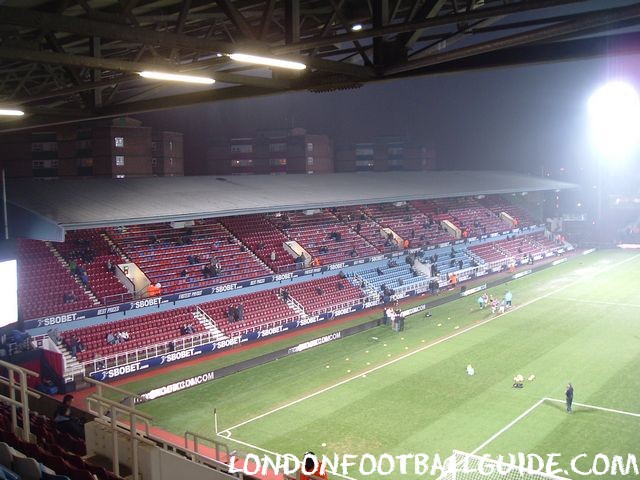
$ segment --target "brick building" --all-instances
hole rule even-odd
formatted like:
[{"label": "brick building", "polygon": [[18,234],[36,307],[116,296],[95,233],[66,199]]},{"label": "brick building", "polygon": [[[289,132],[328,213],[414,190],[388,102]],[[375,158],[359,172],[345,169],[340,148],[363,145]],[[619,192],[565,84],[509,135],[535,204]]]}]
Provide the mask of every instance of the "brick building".
[{"label": "brick building", "polygon": [[426,145],[404,136],[385,136],[370,141],[340,144],[336,148],[335,171],[340,172],[369,171],[386,171],[403,170],[407,171],[432,170],[436,168],[436,157],[434,149]]},{"label": "brick building", "polygon": [[253,137],[234,138],[216,141],[209,148],[207,158],[207,168],[209,174],[273,174],[296,173],[330,173],[334,171],[333,145],[328,136],[324,135],[308,134],[303,128],[296,128],[289,130],[260,131]]},{"label": "brick building", "polygon": [[[108,176],[119,178],[134,176],[169,175],[183,175],[184,163],[182,134],[173,132],[153,132],[151,127],[144,126],[137,120],[130,118],[118,118],[111,121],[93,122],[89,124],[67,125],[44,131],[26,132],[0,136],[0,147],[3,151],[0,164],[5,170],[8,177],[57,177],[80,176]],[[154,151],[154,141],[157,145]]]}]

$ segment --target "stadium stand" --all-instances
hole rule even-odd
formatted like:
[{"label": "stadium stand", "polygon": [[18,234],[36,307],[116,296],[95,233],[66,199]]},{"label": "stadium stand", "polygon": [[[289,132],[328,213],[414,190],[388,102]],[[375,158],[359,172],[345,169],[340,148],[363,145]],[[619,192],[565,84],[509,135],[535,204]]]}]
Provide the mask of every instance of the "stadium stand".
[{"label": "stadium stand", "polygon": [[94,301],[82,287],[79,281],[72,276],[70,271],[54,253],[45,242],[19,239],[17,243],[18,275],[19,307],[23,318],[29,318],[84,309],[94,305]]},{"label": "stadium stand", "polygon": [[467,236],[470,237],[502,231],[509,226],[500,219],[498,215],[482,205],[475,199],[471,197],[456,197],[458,198],[441,199],[437,199],[432,202],[453,223],[463,231],[467,230]]},{"label": "stadium stand", "polygon": [[[109,229],[109,235],[124,252],[136,263],[152,282],[161,284],[163,294],[191,288],[196,288],[267,275],[272,272],[257,257],[242,244],[216,219],[200,221],[191,228],[175,229],[168,224],[153,224]],[[221,267],[216,275],[205,278],[202,271],[205,265],[218,261]],[[196,262],[190,261],[189,257],[196,258]]]},{"label": "stadium stand", "polygon": [[114,266],[125,261],[107,242],[102,236],[101,232],[97,230],[85,230],[68,232],[64,242],[52,245],[69,263],[73,261],[78,267],[82,267],[86,272],[89,280],[88,286],[102,304],[106,304],[124,301],[131,298],[126,288],[108,268],[108,261]]},{"label": "stadium stand", "polygon": [[[289,239],[263,215],[245,215],[247,216],[223,218],[219,221],[236,236],[241,241],[246,245],[267,265],[276,272],[289,269],[295,266],[294,258],[283,248],[283,243]],[[271,260],[271,252],[275,252],[275,260]]]},{"label": "stadium stand", "polygon": [[[161,343],[167,343],[183,335],[181,327],[186,324],[192,325],[196,333],[203,332],[206,328],[192,316],[194,308],[184,307],[169,311],[155,313],[134,318],[115,321],[87,327],[69,330],[62,333],[63,340],[68,349],[72,349],[72,339],[74,335],[84,346],[84,350],[77,353],[77,361],[82,362],[124,351],[132,350],[149,345]],[[130,338],[114,344],[107,343],[107,336],[118,332],[127,332]]]},{"label": "stadium stand", "polygon": [[473,246],[469,248],[470,252],[483,261],[488,262],[507,259],[522,259],[527,258],[529,254],[534,257],[543,255],[558,248],[553,242],[545,237],[544,233],[540,232],[533,234],[520,236],[513,239],[506,239],[481,245]]},{"label": "stadium stand", "polygon": [[[206,303],[200,305],[200,307],[226,336],[230,337],[259,330],[263,328],[270,328],[280,324],[299,319],[299,315],[288,306],[279,294],[278,288],[249,294],[242,295]],[[239,313],[237,309],[242,304],[243,315]]]},{"label": "stadium stand", "polygon": [[327,265],[357,257],[370,256],[379,253],[377,249],[342,223],[330,212],[324,210],[318,213],[307,215],[302,212],[290,212],[281,216],[270,216],[271,221],[286,233],[289,238],[296,241],[313,257],[319,259],[321,265]]},{"label": "stadium stand", "polygon": [[287,289],[292,298],[302,305],[306,313],[310,315],[315,315],[346,307],[363,301],[365,295],[361,289],[353,285],[347,280],[339,275],[333,275],[316,280],[290,285]]},{"label": "stadium stand", "polygon": [[336,208],[336,217],[341,221],[345,223],[356,233],[364,238],[380,252],[391,251],[392,247],[385,247],[385,236],[381,233],[382,227],[373,220],[366,216],[362,207],[356,206],[342,207]]},{"label": "stadium stand", "polygon": [[518,221],[518,227],[531,226],[537,223],[522,207],[509,203],[502,197],[498,195],[489,195],[479,200],[480,203],[497,215],[504,211]]},{"label": "stadium stand", "polygon": [[409,240],[409,247],[419,247],[425,245],[430,245],[453,240],[452,236],[441,228],[437,218],[431,218],[417,209],[409,202],[401,206],[397,206],[393,204],[387,204],[371,205],[364,208],[365,213],[383,227],[389,228],[404,240]]}]

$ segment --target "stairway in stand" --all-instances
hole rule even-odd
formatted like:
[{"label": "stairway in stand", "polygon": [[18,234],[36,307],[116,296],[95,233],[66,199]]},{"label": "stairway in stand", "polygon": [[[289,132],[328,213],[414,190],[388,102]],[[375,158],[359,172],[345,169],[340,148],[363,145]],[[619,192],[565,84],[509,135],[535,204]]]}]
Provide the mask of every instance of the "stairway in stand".
[{"label": "stairway in stand", "polygon": [[212,336],[215,341],[223,340],[228,338],[217,326],[215,322],[204,312],[198,308],[193,313],[193,317],[204,326],[207,330]]}]

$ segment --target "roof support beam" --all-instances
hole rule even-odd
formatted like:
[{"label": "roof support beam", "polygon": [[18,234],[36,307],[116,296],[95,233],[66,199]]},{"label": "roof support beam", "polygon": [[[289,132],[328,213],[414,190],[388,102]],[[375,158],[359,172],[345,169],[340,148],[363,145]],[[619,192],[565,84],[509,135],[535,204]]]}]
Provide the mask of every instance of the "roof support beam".
[{"label": "roof support beam", "polygon": [[[70,67],[86,67],[96,69],[138,73],[144,70],[156,70],[163,67],[155,64],[146,64],[108,58],[99,58],[50,52],[4,47],[0,47],[0,58],[31,61],[42,63],[62,65]],[[211,75],[218,81],[226,83],[250,85],[267,89],[281,89],[290,87],[292,82],[253,76],[247,76],[223,72],[215,72]],[[188,64],[184,70],[191,71],[196,70],[197,64]]]},{"label": "roof support beam", "polygon": [[312,49],[344,42],[351,42],[355,39],[359,39],[397,34],[446,25],[485,19],[491,17],[516,13],[574,3],[579,3],[584,0],[532,0],[528,2],[514,3],[492,7],[484,7],[460,14],[441,16],[428,19],[399,24],[393,24],[383,27],[358,31],[324,38],[318,37],[302,40],[298,44],[273,46],[271,52],[277,54],[284,54],[303,49]]},{"label": "roof support beam", "polygon": [[391,67],[384,71],[384,75],[392,75],[423,67],[426,67],[488,52],[516,46],[536,43],[599,27],[634,18],[640,19],[640,4],[634,4],[629,6],[592,12],[576,16],[573,20],[559,24],[489,41],[458,49],[453,51],[437,54]]},{"label": "roof support beam", "polygon": [[242,34],[245,39],[255,39],[255,35],[251,26],[230,0],[217,0],[217,3],[220,8],[227,16],[235,26]]}]

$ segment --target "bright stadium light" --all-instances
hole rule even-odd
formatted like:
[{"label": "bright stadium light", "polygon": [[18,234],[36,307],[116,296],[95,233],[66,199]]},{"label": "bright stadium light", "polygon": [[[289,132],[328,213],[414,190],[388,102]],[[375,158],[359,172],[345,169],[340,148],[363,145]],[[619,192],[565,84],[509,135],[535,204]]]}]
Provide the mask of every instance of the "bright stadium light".
[{"label": "bright stadium light", "polygon": [[588,107],[590,116],[593,140],[596,148],[607,161],[616,162],[622,162],[630,155],[639,144],[640,136],[640,100],[637,93],[631,85],[620,81],[615,81],[607,84],[598,89],[589,100]]},{"label": "bright stadium light", "polygon": [[238,53],[228,55],[231,59],[242,63],[246,63],[276,67],[297,70],[302,70],[306,69],[306,65],[302,63],[279,59],[278,58],[266,57],[253,55]]},{"label": "bright stadium light", "polygon": [[186,75],[161,72],[147,71],[143,71],[138,74],[145,78],[151,79],[171,81],[188,83],[192,83],[210,85],[216,82],[211,78],[205,77]]},{"label": "bright stadium light", "polygon": [[13,109],[1,109],[0,107],[0,116],[23,116],[24,114],[25,113],[21,110]]}]

